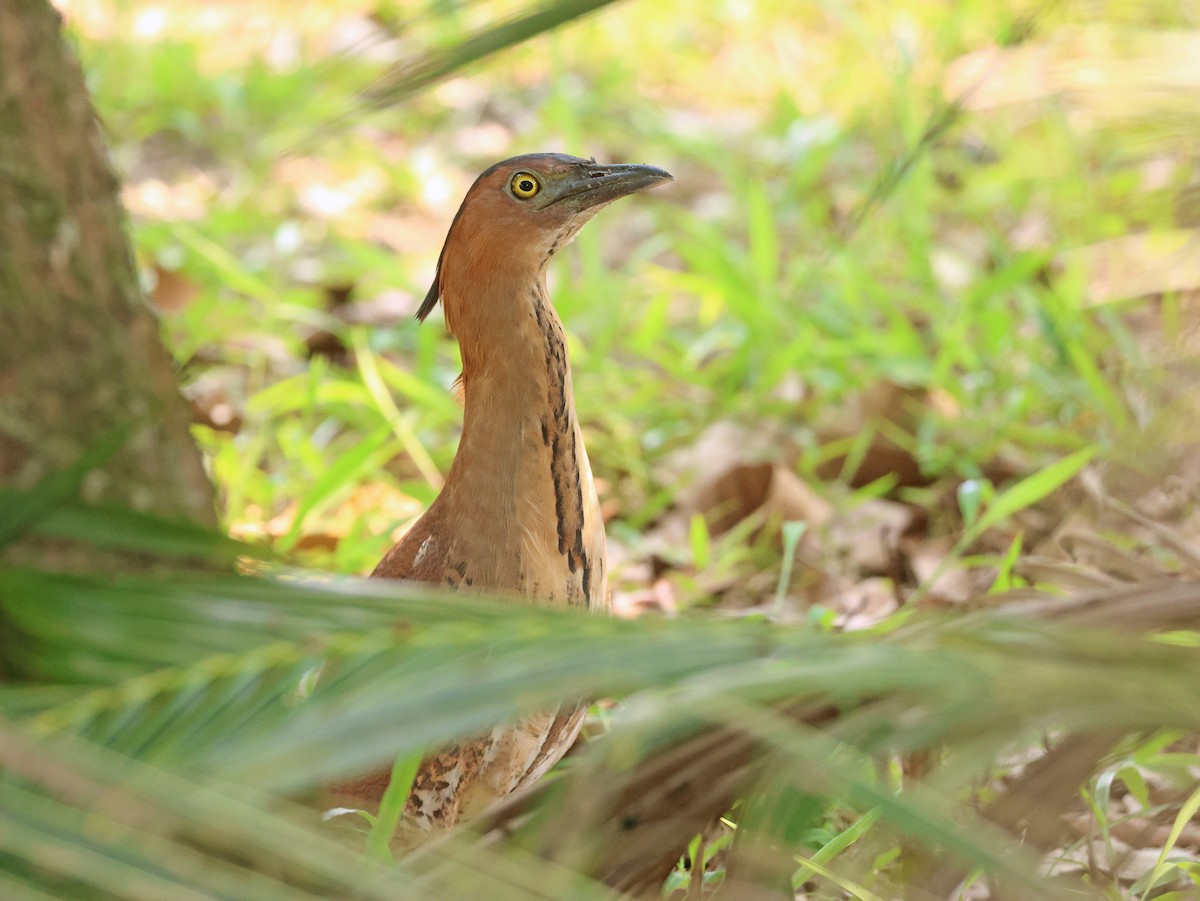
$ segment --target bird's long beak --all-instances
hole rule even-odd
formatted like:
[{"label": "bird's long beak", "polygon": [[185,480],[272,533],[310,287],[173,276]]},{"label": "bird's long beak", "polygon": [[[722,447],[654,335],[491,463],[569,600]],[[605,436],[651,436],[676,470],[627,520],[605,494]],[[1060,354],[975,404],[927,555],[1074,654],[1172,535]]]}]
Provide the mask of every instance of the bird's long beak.
[{"label": "bird's long beak", "polygon": [[540,209],[563,204],[580,211],[674,180],[673,176],[661,168],[643,164],[622,164],[608,165],[592,164],[562,180]]}]

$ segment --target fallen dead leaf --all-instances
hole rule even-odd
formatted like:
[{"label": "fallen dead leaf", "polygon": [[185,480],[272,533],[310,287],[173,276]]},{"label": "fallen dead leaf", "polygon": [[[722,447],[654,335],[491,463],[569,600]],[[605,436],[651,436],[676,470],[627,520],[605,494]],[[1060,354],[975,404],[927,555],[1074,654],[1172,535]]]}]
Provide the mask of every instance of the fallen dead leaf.
[{"label": "fallen dead leaf", "polygon": [[[369,483],[358,486],[347,498],[331,507],[327,513],[310,515],[295,546],[301,549],[334,549],[342,538],[354,530],[365,529],[372,534],[390,535],[392,542],[399,541],[424,508],[423,503],[384,483]],[[299,504],[292,502],[275,516],[264,518],[261,508],[248,506],[243,520],[229,524],[230,535],[245,539],[263,538],[278,539],[291,532]]]},{"label": "fallen dead leaf", "polygon": [[870,627],[898,610],[899,606],[895,584],[889,579],[877,577],[865,579],[849,585],[839,594],[824,601],[825,605],[839,612],[834,625],[845,631],[854,631]]},{"label": "fallen dead leaf", "polygon": [[703,430],[693,443],[670,454],[655,468],[654,475],[657,484],[673,487],[678,506],[695,511],[702,507],[694,498],[733,467],[775,461],[782,458],[783,437],[769,428],[752,430],[728,421],[720,421]]},{"label": "fallen dead leaf", "polygon": [[1200,87],[1200,72],[1193,62],[1200,53],[1200,37],[1191,32],[1155,29],[1116,31],[1113,25],[1060,26],[1043,40],[1004,48],[994,46],[966,54],[949,65],[943,85],[944,94],[971,110],[983,110],[1018,104],[1051,101],[1066,105],[1076,113],[1074,120],[1112,121],[1153,110],[1173,95],[1193,96]]},{"label": "fallen dead leaf", "polygon": [[[843,478],[847,484],[855,488],[870,484],[888,476],[894,476],[896,487],[924,487],[932,481],[923,474],[919,463],[911,453],[886,437],[877,434],[872,437],[870,445],[853,472],[844,473],[847,454],[838,454],[822,462],[816,469],[816,473],[821,479],[831,481]],[[826,432],[822,437],[827,443],[837,440],[843,440],[843,436]]]},{"label": "fallen dead leaf", "polygon": [[184,308],[199,296],[200,288],[195,282],[178,272],[155,264],[151,269],[154,281],[150,297],[155,307],[163,311],[174,311]]},{"label": "fallen dead leaf", "polygon": [[[1134,848],[1150,848],[1161,849],[1170,837],[1174,822],[1161,822],[1145,817],[1123,817],[1123,811],[1115,811],[1107,827],[1109,833]],[[1200,849],[1200,824],[1193,823],[1184,826],[1177,838],[1176,847],[1194,850]],[[1093,834],[1099,830],[1093,815],[1082,813],[1066,816],[1067,821],[1081,836]]]},{"label": "fallen dead leaf", "polygon": [[762,463],[732,467],[692,499],[696,505],[693,512],[700,512],[710,519],[710,528],[714,534],[721,534],[754,513],[760,513],[767,522],[803,521],[812,528],[823,525],[831,519],[832,506],[811,488],[790,469],[778,463]]},{"label": "fallen dead leaf", "polygon": [[213,366],[204,371],[181,390],[191,406],[193,422],[206,426],[214,430],[236,434],[242,426],[244,409],[245,373],[241,368],[230,366]]},{"label": "fallen dead leaf", "polygon": [[1071,251],[1061,259],[1065,264],[1078,267],[1088,274],[1088,284],[1085,296],[1091,304],[1102,304],[1120,300],[1200,288],[1200,230],[1173,230],[1121,236]]},{"label": "fallen dead leaf", "polygon": [[[935,538],[918,540],[913,538],[902,539],[901,546],[918,585],[927,585],[948,556],[954,543],[952,536],[940,536]],[[927,588],[926,597],[932,605],[948,603],[956,604],[967,600],[973,592],[970,576],[967,570],[958,565],[950,565]]]},{"label": "fallen dead leaf", "polygon": [[[1134,848],[1111,835],[1107,839],[1097,838],[1066,851],[1055,851],[1052,856],[1051,874],[1092,873],[1098,867],[1104,875],[1114,876],[1126,885],[1137,881],[1154,868],[1158,860],[1160,849],[1151,847]],[[1177,849],[1171,856],[1174,861],[1200,863],[1200,858],[1183,850]],[[1179,881],[1178,888],[1187,888],[1189,884]],[[1168,887],[1160,884],[1160,889]]]},{"label": "fallen dead leaf", "polygon": [[869,499],[849,510],[834,516],[828,528],[828,552],[840,562],[839,569],[857,576],[898,575],[899,566],[900,537],[908,532],[914,520],[914,510],[906,505],[881,499]]},{"label": "fallen dead leaf", "polygon": [[705,430],[694,445],[675,454],[662,466],[659,475],[665,484],[677,486],[677,503],[647,537],[651,547],[679,546],[685,542],[692,517],[697,514],[704,515],[712,534],[720,536],[753,515],[759,516],[763,523],[801,521],[808,523],[811,530],[830,521],[832,506],[781,461],[780,443],[761,433],[753,433],[731,423],[717,423]]},{"label": "fallen dead leaf", "polygon": [[672,616],[677,612],[677,607],[674,586],[667,579],[659,578],[648,588],[638,591],[615,591],[612,595],[612,614],[621,618],[632,619],[651,612]]}]

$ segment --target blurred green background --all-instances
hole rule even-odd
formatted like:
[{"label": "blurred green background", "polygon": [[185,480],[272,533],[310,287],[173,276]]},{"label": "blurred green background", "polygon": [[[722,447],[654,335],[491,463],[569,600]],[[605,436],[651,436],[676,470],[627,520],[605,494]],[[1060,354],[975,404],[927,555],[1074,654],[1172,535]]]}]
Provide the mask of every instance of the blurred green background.
[{"label": "blurred green background", "polygon": [[[552,294],[570,333],[578,406],[616,540],[633,546],[681,490],[663,466],[714,422],[732,423],[773,436],[767,455],[794,458],[801,475],[852,479],[873,441],[892,443],[921,476],[874,489],[928,505],[928,482],[1023,475],[1083,446],[1137,455],[1139,418],[1129,396],[1153,381],[1154,354],[1181,324],[1169,266],[1188,251],[1169,245],[1200,213],[1178,200],[1194,179],[1196,75],[1160,41],[1195,42],[1184,10],[1164,4],[729,3],[621,2],[403,97],[388,86],[414,74],[414,60],[455,47],[462,37],[523,9],[514,3],[75,3],[66,6],[125,186],[141,260],[191,397],[214,428],[197,427],[231,528],[315,551],[313,562],[353,573],[369,569],[400,528],[431,499],[453,453],[459,413],[448,389],[458,370],[455,347],[436,320],[420,329],[408,316],[426,289],[448,221],[476,171],[509,154],[550,149],[611,161],[652,161],[677,175],[673,187],[608,210],[552,272]],[[1115,302],[1149,294],[1163,311],[1152,336],[1135,333]],[[1148,286],[1104,262],[1119,253],[1160,277]],[[1107,243],[1165,231],[1166,247]]]},{"label": "blurred green background", "polygon": [[[20,630],[13,654],[31,684],[5,687],[0,703],[35,734],[74,732],[108,747],[55,745],[63,771],[125,786],[169,825],[116,848],[126,875],[162,871],[217,894],[299,866],[318,896],[423,897],[403,870],[367,890],[357,874],[362,858],[299,828],[272,792],[289,792],[573,696],[627,698],[593,709],[591,765],[597,793],[660,744],[717,721],[771,740],[769,778],[691,848],[666,885],[695,898],[724,878],[731,836],[756,822],[787,850],[792,885],[806,898],[904,898],[924,849],[948,849],[976,870],[1026,869],[1016,891],[1050,891],[982,819],[1027,772],[1079,736],[1102,739],[1044,816],[1064,825],[1041,864],[1106,898],[1194,898],[1199,879],[1195,633],[1145,600],[1145,621],[1118,604],[1059,626],[920,616],[1012,590],[1136,589],[1200,576],[1200,472],[1194,463],[1200,240],[1200,15],[1195,2],[719,2],[570,0],[545,7],[496,2],[61,0],[118,171],[149,301],[159,312],[229,531],[307,568],[304,579],[126,578],[103,586],[17,571],[4,612]],[[578,409],[605,512],[618,613],[714,608],[715,615],[619,622],[314,586],[314,573],[364,574],[436,495],[458,439],[457,350],[439,320],[413,321],[454,211],[478,171],[510,155],[542,149],[663,166],[677,181],[607,209],[551,267],[551,294],[568,330]],[[22,845],[21,804],[0,804],[0,849],[19,863],[0,872],[23,888],[83,884],[88,865],[41,883],[44,848],[92,847],[89,829],[46,801],[43,844]],[[477,849],[433,876],[503,897],[569,897],[567,869]],[[251,848],[237,873],[193,867],[197,843],[179,823]],[[778,713],[833,703],[842,715],[819,733]],[[38,759],[16,727],[0,727],[5,765]],[[1140,634],[1127,642],[1086,632],[1104,621]],[[912,780],[911,753],[944,758]],[[1041,816],[1038,794],[1017,797],[1031,823]],[[297,897],[281,879],[260,897]],[[956,897],[982,897],[969,873]]]}]

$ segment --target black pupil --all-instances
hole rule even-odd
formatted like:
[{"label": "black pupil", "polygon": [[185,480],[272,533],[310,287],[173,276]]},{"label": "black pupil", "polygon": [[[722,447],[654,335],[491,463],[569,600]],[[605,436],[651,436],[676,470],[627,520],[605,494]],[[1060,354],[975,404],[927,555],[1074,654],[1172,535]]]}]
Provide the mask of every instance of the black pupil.
[{"label": "black pupil", "polygon": [[530,192],[535,188],[531,179],[524,179],[519,182],[519,189],[523,192]]}]

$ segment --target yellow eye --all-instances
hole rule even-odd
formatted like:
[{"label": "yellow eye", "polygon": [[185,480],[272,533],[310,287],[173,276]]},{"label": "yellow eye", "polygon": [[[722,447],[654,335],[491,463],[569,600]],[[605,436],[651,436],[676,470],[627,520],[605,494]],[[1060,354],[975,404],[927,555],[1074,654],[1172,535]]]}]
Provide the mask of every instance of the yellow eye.
[{"label": "yellow eye", "polygon": [[520,199],[530,199],[539,192],[541,185],[539,179],[532,173],[521,171],[514,174],[511,180],[510,185],[513,195]]}]

